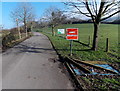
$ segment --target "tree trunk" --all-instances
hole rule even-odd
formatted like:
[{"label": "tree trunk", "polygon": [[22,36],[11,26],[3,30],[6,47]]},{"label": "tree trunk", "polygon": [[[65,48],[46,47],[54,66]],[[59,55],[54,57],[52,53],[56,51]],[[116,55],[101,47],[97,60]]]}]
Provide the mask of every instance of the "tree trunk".
[{"label": "tree trunk", "polygon": [[26,37],[28,36],[27,31],[27,25],[25,23],[25,25]]},{"label": "tree trunk", "polygon": [[33,25],[31,25],[31,32],[33,32]]},{"label": "tree trunk", "polygon": [[52,36],[55,36],[54,27],[54,25],[52,25]]},{"label": "tree trunk", "polygon": [[19,39],[23,38],[21,36],[20,28],[18,27]]},{"label": "tree trunk", "polygon": [[18,20],[17,23],[17,27],[18,31],[19,39],[21,39],[21,34],[20,29],[18,25]]},{"label": "tree trunk", "polygon": [[27,31],[27,24],[25,16],[24,18],[24,27],[26,35],[26,38],[28,36]]},{"label": "tree trunk", "polygon": [[99,23],[94,23],[94,30],[93,41],[92,50],[97,51],[98,45],[98,35],[99,27]]}]

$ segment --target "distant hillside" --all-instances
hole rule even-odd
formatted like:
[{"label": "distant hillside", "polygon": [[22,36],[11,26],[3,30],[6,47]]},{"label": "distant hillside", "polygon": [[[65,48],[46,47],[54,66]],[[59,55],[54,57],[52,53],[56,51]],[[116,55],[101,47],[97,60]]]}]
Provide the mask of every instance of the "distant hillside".
[{"label": "distant hillside", "polygon": [[120,19],[113,21],[114,24],[120,24]]},{"label": "distant hillside", "polygon": [[115,24],[120,24],[120,17],[119,19],[117,15],[116,17],[112,17],[107,19],[103,21],[102,22],[102,23]]},{"label": "distant hillside", "polygon": [[[110,24],[120,24],[120,18],[116,17],[113,17],[109,18],[101,22],[101,23]],[[82,23],[92,23],[92,20],[90,19],[88,20],[82,20],[74,21],[73,24]]]}]

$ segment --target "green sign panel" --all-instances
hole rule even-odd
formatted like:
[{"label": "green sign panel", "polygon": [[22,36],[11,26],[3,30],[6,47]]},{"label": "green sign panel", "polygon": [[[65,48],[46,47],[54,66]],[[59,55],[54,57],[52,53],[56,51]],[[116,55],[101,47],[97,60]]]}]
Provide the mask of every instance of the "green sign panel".
[{"label": "green sign panel", "polygon": [[65,34],[65,29],[58,29],[58,34]]}]

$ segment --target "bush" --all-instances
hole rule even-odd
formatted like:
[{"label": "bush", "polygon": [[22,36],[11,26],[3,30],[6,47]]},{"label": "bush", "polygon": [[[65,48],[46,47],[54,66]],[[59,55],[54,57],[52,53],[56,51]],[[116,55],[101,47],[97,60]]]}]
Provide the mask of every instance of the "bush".
[{"label": "bush", "polygon": [[11,41],[15,40],[15,37],[13,33],[9,33],[9,34],[3,37],[2,40],[2,46],[5,47],[9,47],[9,45],[13,42]]}]

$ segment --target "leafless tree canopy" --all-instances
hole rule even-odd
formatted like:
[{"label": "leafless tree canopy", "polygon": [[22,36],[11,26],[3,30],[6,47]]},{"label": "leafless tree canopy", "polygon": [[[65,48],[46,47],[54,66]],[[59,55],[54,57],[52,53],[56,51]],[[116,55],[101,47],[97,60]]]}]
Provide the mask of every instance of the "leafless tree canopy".
[{"label": "leafless tree canopy", "polygon": [[[26,3],[26,2],[25,3],[20,3],[17,7],[17,8],[11,12],[11,16],[14,22],[16,23],[23,23],[24,24],[24,28],[26,32],[26,36],[27,36],[27,23],[31,21],[34,21],[35,18],[34,11],[33,11],[33,8],[32,5],[30,3]],[[18,21],[16,22],[16,21]],[[16,20],[17,19],[17,20]]]},{"label": "leafless tree canopy", "polygon": [[70,12],[75,13],[77,13],[85,15],[86,17],[90,17],[92,19],[94,26],[94,31],[93,40],[93,44],[91,49],[96,51],[98,46],[98,36],[99,36],[98,34],[100,22],[109,18],[119,13],[120,11],[120,1],[118,0],[78,0],[75,2],[67,2],[64,4],[68,5],[68,6],[73,8],[74,9]]},{"label": "leafless tree canopy", "polygon": [[63,12],[64,11],[62,11],[56,7],[51,6],[50,8],[49,6],[48,10],[47,8],[44,14],[44,20],[46,20],[50,23],[48,23],[52,28],[52,34],[54,37],[55,34],[54,27],[60,24],[64,23],[64,22],[66,18],[66,17]]},{"label": "leafless tree canopy", "polygon": [[67,2],[64,4],[71,6],[69,7],[74,7],[76,10],[70,12],[75,13],[79,13],[84,15],[88,17],[91,17],[93,21],[97,19],[100,19],[98,20],[102,21],[111,17],[116,14],[120,12],[119,7],[120,9],[120,1],[116,0],[77,0],[77,2]]},{"label": "leafless tree canopy", "polygon": [[13,21],[17,21],[15,20],[18,19],[18,21],[25,24],[30,21],[33,21],[35,18],[34,12],[33,8],[30,3],[20,3],[17,7],[16,9],[11,12],[11,16],[13,20]]},{"label": "leafless tree canopy", "polygon": [[62,11],[56,7],[51,6],[50,8],[49,6],[48,10],[47,8],[44,15],[51,24],[57,25],[63,23],[66,18],[66,17],[63,12],[64,11]]}]

